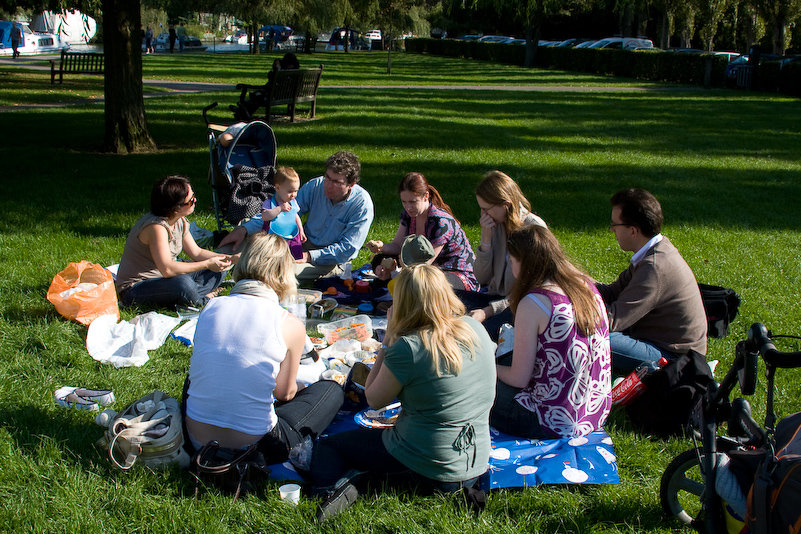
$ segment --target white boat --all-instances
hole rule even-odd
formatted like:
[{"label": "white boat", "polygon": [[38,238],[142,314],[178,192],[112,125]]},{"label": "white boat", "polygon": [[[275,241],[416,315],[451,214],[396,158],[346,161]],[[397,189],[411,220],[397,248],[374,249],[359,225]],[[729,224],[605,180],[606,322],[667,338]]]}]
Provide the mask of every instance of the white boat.
[{"label": "white boat", "polygon": [[[21,27],[23,40],[17,50],[20,55],[31,55],[60,53],[62,49],[68,49],[71,45],[63,42],[57,34],[50,32],[33,32],[27,23],[16,23]],[[12,56],[13,52],[10,35],[12,25],[10,21],[0,21],[0,56]]]},{"label": "white boat", "polygon": [[57,13],[50,11],[45,11],[40,15],[35,16],[30,26],[34,32],[53,33],[59,35],[61,43],[78,44],[76,43],[86,44],[95,36],[97,29],[97,22],[93,18],[78,11],[69,11],[62,13]]}]

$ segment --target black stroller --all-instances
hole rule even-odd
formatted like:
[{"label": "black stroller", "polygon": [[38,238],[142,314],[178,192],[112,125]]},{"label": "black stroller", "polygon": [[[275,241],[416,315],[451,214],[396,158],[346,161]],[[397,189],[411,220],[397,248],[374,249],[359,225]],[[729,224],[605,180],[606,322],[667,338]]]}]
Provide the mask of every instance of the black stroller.
[{"label": "black stroller", "polygon": [[209,173],[209,182],[212,186],[216,221],[219,230],[236,226],[243,220],[253,216],[260,212],[263,201],[274,193],[273,178],[277,152],[277,144],[273,130],[264,121],[241,122],[228,126],[210,121],[207,113],[219,104],[215,103],[203,109],[203,116],[207,126],[210,162]]}]

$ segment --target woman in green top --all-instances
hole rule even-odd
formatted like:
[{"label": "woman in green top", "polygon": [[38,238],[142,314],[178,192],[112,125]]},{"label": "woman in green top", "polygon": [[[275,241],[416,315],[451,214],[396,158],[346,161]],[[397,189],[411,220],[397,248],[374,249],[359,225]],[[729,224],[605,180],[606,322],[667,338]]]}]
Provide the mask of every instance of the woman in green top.
[{"label": "woman in green top", "polygon": [[324,520],[350,505],[358,495],[348,475],[351,470],[387,477],[391,483],[411,483],[424,492],[435,490],[450,492],[472,485],[487,470],[490,448],[488,414],[493,404],[495,389],[494,344],[480,323],[464,315],[465,309],[454,293],[440,269],[427,264],[418,264],[404,269],[396,278],[394,304],[390,314],[385,341],[387,346],[381,349],[365,384],[365,395],[371,407],[378,409],[398,399],[403,407],[394,427],[381,430],[364,428],[323,437],[315,447],[310,469],[316,492],[327,497],[318,511],[318,520]]}]

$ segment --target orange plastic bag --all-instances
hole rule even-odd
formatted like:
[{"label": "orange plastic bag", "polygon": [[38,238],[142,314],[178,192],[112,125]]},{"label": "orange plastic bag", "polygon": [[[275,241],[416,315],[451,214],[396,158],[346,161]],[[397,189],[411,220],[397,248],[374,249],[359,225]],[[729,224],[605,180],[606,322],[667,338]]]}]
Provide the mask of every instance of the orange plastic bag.
[{"label": "orange plastic bag", "polygon": [[48,290],[47,298],[55,307],[59,314],[70,320],[74,320],[87,326],[96,318],[103,315],[115,315],[118,322],[120,317],[117,296],[112,275],[109,271],[99,265],[86,261],[82,261],[78,263],[71,263],[55,276]]}]

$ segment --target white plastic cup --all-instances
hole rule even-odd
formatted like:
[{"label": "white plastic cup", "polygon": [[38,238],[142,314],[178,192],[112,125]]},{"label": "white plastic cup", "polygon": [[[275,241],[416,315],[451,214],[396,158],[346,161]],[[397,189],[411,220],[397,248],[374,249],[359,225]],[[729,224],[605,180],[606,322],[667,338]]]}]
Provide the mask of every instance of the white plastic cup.
[{"label": "white plastic cup", "polygon": [[279,487],[279,491],[281,500],[288,502],[294,505],[299,504],[301,486],[297,484],[286,484]]}]

